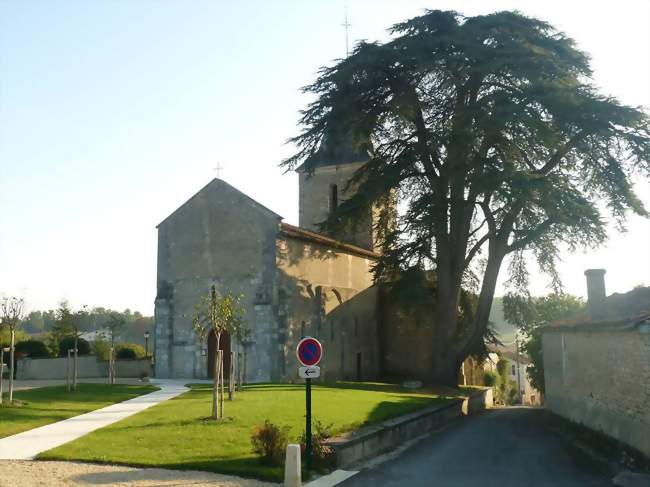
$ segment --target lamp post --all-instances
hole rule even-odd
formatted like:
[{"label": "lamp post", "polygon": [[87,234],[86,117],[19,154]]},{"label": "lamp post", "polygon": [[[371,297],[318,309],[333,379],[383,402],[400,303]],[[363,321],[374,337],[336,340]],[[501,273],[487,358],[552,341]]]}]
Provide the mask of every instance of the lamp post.
[{"label": "lamp post", "polygon": [[150,332],[148,330],[144,332],[145,344],[145,358],[148,358],[148,341],[150,336]]}]

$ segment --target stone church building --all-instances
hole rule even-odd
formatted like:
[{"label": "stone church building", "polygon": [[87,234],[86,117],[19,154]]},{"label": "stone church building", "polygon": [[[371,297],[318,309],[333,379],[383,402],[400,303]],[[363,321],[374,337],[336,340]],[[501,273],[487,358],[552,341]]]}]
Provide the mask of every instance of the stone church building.
[{"label": "stone church building", "polygon": [[[213,284],[222,294],[229,291],[242,295],[253,343],[247,353],[247,381],[252,382],[293,380],[297,377],[296,344],[302,336],[316,336],[323,344],[322,374],[325,380],[377,378],[387,354],[382,349],[382,317],[380,293],[372,280],[371,267],[377,257],[371,209],[366,222],[359,223],[353,234],[346,236],[345,242],[317,232],[317,227],[346,195],[344,189],[352,174],[368,158],[349,150],[329,151],[323,149],[315,155],[315,167],[310,174],[299,167],[299,227],[282,222],[283,218],[219,178],[214,179],[158,225],[157,295],[155,302],[155,373],[158,378],[208,378],[216,354],[214,336],[202,343],[192,329],[191,320],[199,296],[207,293]],[[242,350],[234,336],[221,340],[221,348],[228,352]]]}]

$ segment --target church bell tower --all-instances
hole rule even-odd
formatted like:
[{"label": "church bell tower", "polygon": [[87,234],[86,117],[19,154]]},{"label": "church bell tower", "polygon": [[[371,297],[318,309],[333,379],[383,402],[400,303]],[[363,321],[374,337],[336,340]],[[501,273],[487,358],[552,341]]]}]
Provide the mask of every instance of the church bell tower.
[{"label": "church bell tower", "polygon": [[[351,144],[344,144],[331,147],[324,141],[317,152],[304,164],[296,169],[299,174],[299,227],[319,233],[319,224],[325,221],[328,217],[342,202],[350,197],[354,189],[346,188],[355,171],[368,161],[369,157],[367,152],[353,149]],[[373,228],[373,209],[369,207],[366,216],[357,221],[355,226],[341,235],[326,235],[332,238],[370,250],[378,250]]]}]

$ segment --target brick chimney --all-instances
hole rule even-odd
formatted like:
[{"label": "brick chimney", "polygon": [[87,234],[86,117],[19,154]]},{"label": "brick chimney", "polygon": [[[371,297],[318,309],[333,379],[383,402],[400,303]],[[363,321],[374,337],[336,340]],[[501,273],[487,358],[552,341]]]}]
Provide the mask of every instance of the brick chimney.
[{"label": "brick chimney", "polygon": [[587,310],[589,317],[593,320],[603,320],[606,316],[606,298],[605,281],[604,277],[606,270],[604,269],[589,269],[584,272],[587,282],[587,296],[588,294]]}]

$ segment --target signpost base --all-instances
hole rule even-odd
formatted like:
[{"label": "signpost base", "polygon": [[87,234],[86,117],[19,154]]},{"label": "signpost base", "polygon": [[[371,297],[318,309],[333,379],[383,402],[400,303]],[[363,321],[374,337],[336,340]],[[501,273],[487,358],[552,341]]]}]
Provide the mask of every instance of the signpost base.
[{"label": "signpost base", "polygon": [[312,457],[312,451],[311,412],[311,379],[307,377],[306,382],[306,438],[305,461],[306,470],[308,471],[311,469]]}]

